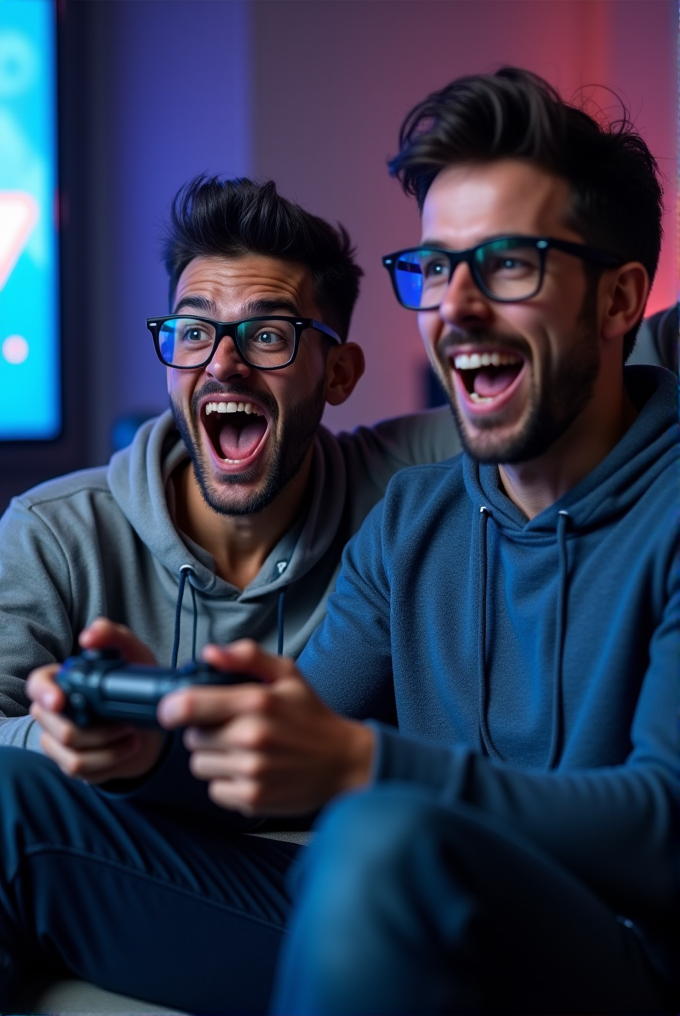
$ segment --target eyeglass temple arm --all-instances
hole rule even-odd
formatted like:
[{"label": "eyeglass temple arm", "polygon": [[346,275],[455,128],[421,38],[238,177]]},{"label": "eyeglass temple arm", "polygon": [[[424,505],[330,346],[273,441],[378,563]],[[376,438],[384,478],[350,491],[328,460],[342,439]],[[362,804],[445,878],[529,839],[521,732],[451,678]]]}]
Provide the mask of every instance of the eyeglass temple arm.
[{"label": "eyeglass temple arm", "polygon": [[619,266],[624,263],[621,258],[600,249],[592,247],[588,245],[553,239],[547,240],[547,245],[592,262],[610,266]]},{"label": "eyeglass temple arm", "polygon": [[339,335],[332,329],[320,322],[314,319],[310,319],[311,327],[312,327],[334,339],[337,343],[342,344],[343,341]]}]

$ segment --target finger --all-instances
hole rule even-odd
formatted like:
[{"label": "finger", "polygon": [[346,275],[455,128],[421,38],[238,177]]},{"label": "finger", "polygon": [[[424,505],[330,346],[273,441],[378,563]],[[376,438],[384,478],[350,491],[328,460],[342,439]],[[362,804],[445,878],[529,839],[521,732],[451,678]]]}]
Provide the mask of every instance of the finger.
[{"label": "finger", "polygon": [[218,669],[228,671],[236,671],[248,674],[267,682],[273,682],[285,677],[300,676],[293,661],[286,657],[274,656],[264,651],[253,640],[241,640],[226,646],[210,644],[205,647],[202,653],[203,659]]},{"label": "finger", "polygon": [[187,726],[183,736],[184,744],[190,752],[204,750],[215,752],[239,750],[258,751],[276,751],[278,744],[277,734],[279,726],[274,717],[272,708],[268,707],[267,712],[245,712],[236,716],[229,722],[211,726]]},{"label": "finger", "polygon": [[301,814],[310,809],[304,807],[291,809],[286,800],[285,788],[278,786],[267,786],[258,778],[252,778],[247,775],[236,775],[225,778],[220,777],[208,780],[208,793],[210,798],[221,807],[242,812],[247,815],[277,814],[288,815],[297,813]]},{"label": "finger", "polygon": [[66,746],[53,737],[49,732],[43,731],[40,742],[44,751],[60,768],[68,776],[93,782],[103,782],[112,777],[124,762],[135,755],[139,749],[139,739],[136,731],[131,730],[127,736],[113,746],[85,751],[78,751]]},{"label": "finger", "polygon": [[192,753],[189,763],[192,774],[202,780],[208,781],[216,779],[242,779],[266,781],[274,784],[279,778],[277,761],[276,757],[262,754],[245,749],[234,748],[227,750],[199,750]]},{"label": "finger", "polygon": [[80,728],[67,717],[61,714],[46,710],[38,703],[33,703],[30,709],[30,714],[38,723],[47,732],[56,740],[74,750],[87,750],[93,748],[102,748],[115,745],[128,738],[133,729],[130,725],[112,724],[103,724],[87,728]]},{"label": "finger", "polygon": [[205,687],[183,688],[164,697],[159,704],[157,712],[158,719],[162,726],[168,729],[192,725],[213,727],[226,723],[245,712],[263,712],[270,708],[268,701],[271,693],[267,687],[259,683],[247,684],[209,688]]},{"label": "finger", "polygon": [[65,695],[56,683],[55,676],[59,669],[59,664],[53,664],[37,668],[30,673],[26,683],[26,693],[31,701],[39,703],[44,709],[59,713],[65,706]]},{"label": "finger", "polygon": [[208,783],[208,795],[214,803],[226,809],[238,811],[247,816],[253,816],[266,813],[267,809],[258,782],[248,779],[238,778],[234,779],[223,779],[213,780]]},{"label": "finger", "polygon": [[127,661],[152,665],[156,663],[155,657],[149,648],[127,627],[113,622],[109,618],[99,617],[80,633],[79,640],[80,646],[84,649],[116,648]]}]

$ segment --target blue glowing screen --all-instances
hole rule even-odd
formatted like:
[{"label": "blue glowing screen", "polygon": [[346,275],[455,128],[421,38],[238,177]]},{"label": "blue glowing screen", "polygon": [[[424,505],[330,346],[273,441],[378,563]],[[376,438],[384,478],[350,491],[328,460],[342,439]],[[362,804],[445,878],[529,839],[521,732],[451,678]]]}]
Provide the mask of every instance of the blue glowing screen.
[{"label": "blue glowing screen", "polygon": [[43,440],[57,437],[61,429],[61,392],[59,336],[59,273],[56,210],[57,206],[56,81],[56,22],[54,0],[0,0],[0,440]]}]

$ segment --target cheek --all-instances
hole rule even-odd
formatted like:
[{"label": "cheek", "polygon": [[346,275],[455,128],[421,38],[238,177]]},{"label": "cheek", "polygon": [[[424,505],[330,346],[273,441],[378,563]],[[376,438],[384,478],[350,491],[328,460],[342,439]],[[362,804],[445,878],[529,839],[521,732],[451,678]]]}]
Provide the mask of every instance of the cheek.
[{"label": "cheek", "polygon": [[273,396],[282,408],[287,405],[309,396],[320,384],[326,377],[326,361],[324,355],[317,350],[307,350],[300,349],[298,356],[292,365],[280,372],[280,376],[271,380],[271,391]]},{"label": "cheek", "polygon": [[195,380],[190,372],[182,372],[168,368],[167,373],[167,388],[170,398],[177,404],[181,406],[189,405],[195,384]]},{"label": "cheek", "polygon": [[429,356],[433,355],[436,344],[442,333],[443,327],[443,323],[437,312],[422,312],[417,315],[418,329]]}]

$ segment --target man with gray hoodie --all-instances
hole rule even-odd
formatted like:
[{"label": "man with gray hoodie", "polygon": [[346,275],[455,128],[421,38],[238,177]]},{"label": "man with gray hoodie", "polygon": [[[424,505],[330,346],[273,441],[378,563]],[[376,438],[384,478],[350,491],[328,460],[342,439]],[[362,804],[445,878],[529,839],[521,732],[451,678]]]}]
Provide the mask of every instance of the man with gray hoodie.
[{"label": "man with gray hoodie", "polygon": [[[269,650],[297,657],[323,617],[345,544],[402,466],[449,457],[459,448],[448,410],[405,417],[336,437],[320,425],[324,405],[343,403],[363,372],[363,354],[347,335],[361,275],[345,233],[278,196],[273,184],[197,178],[174,201],[164,253],[170,280],[171,314],[147,320],[158,355],[167,368],[171,411],[142,427],[130,448],[116,454],[106,468],[83,471],[48,483],[14,500],[0,524],[0,785],[6,793],[1,812],[19,828],[33,831],[15,859],[6,841],[2,854],[45,918],[24,915],[32,930],[20,933],[14,922],[17,911],[0,888],[0,1009],[41,964],[88,977],[119,991],[194,1009],[220,1007],[221,969],[210,949],[220,938],[220,912],[234,903],[215,888],[224,856],[222,836],[245,822],[215,806],[189,771],[187,754],[169,734],[112,723],[82,731],[60,713],[65,700],[54,679],[61,662],[80,648],[116,647],[128,660],[170,666],[192,657],[205,644],[250,637]],[[279,936],[258,919],[258,876],[238,878],[239,889],[255,900],[253,958],[278,946]],[[87,955],[95,936],[72,928],[65,900],[76,897],[111,947],[106,956]],[[261,866],[288,864],[295,845],[249,839],[247,850]],[[31,807],[10,802],[14,780],[31,791]],[[125,897],[131,893],[150,918],[142,929]],[[61,932],[52,924],[53,905],[64,919]],[[168,964],[168,940],[179,954]]]}]

